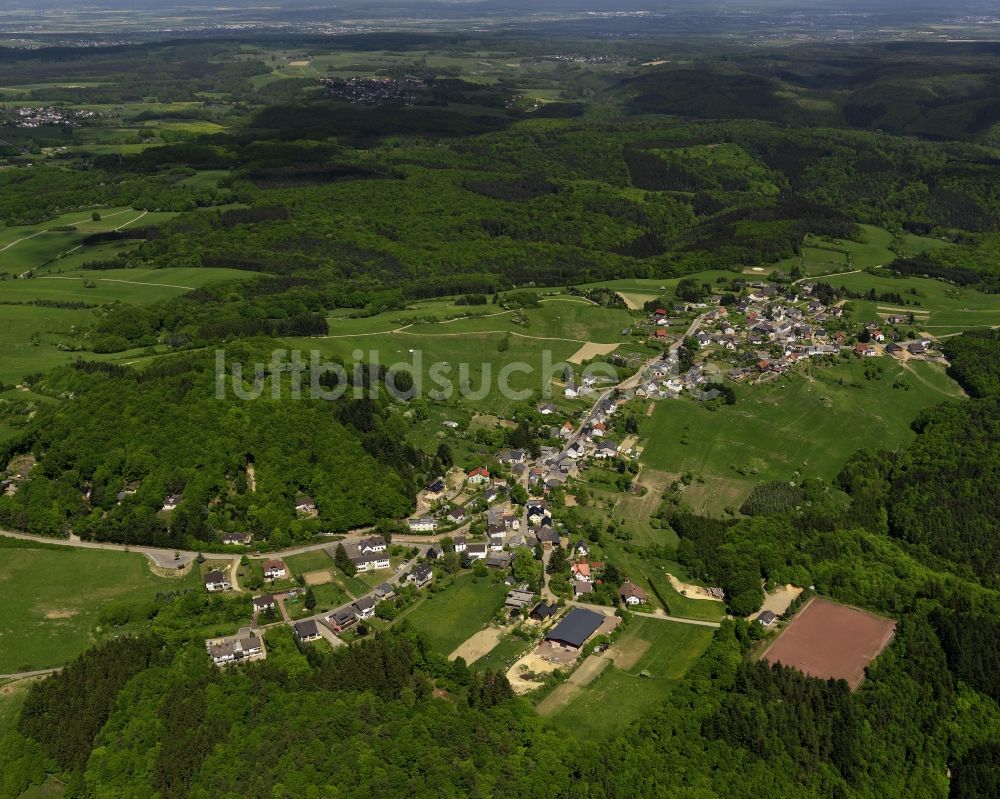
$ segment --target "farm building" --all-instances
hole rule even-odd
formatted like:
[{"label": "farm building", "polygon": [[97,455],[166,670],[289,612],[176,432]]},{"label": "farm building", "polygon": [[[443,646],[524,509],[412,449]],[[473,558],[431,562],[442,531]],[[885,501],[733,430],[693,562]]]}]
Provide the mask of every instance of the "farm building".
[{"label": "farm building", "polygon": [[580,649],[586,642],[601,626],[605,620],[605,616],[600,613],[582,608],[573,608],[558,625],[553,628],[546,636],[546,640],[556,645],[575,650]]}]

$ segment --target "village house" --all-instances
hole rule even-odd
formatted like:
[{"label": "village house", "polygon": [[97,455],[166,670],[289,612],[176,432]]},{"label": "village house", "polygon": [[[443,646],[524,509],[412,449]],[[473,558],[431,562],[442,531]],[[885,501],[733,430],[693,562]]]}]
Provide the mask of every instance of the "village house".
[{"label": "village house", "polygon": [[500,569],[506,569],[510,567],[513,556],[510,552],[494,552],[487,555],[485,561],[487,568]]},{"label": "village house", "polygon": [[205,641],[207,651],[215,665],[220,667],[245,660],[262,660],[266,658],[266,653],[263,642],[257,631],[249,627],[243,627],[234,635],[209,639]]},{"label": "village house", "polygon": [[578,580],[573,582],[574,599],[579,599],[580,597],[592,594],[594,590],[592,583],[582,580]]},{"label": "village house", "polygon": [[527,458],[527,454],[525,450],[521,449],[505,450],[500,452],[497,459],[501,464],[511,466],[517,464],[523,464]]},{"label": "village house", "polygon": [[326,617],[326,620],[336,634],[352,626],[358,621],[354,614],[352,606],[346,605],[333,611],[330,615]]},{"label": "village house", "polygon": [[173,494],[166,497],[162,506],[162,511],[171,511],[177,508],[183,498],[178,494]]},{"label": "village house", "polygon": [[478,467],[468,472],[466,480],[471,484],[478,485],[488,483],[490,479],[490,472],[484,467]]},{"label": "village house", "polygon": [[415,584],[418,588],[422,588],[431,582],[433,578],[433,569],[429,564],[423,563],[417,565],[409,575],[407,575],[407,580]]},{"label": "village house", "polygon": [[617,443],[611,440],[604,440],[598,446],[594,454],[595,458],[600,459],[615,458],[618,454],[619,449]]},{"label": "village house", "polygon": [[263,568],[263,576],[267,579],[272,580],[285,578],[288,574],[286,564],[281,559],[269,559],[264,561]]},{"label": "village house", "polygon": [[395,592],[391,584],[387,582],[385,582],[376,587],[375,592],[375,597],[377,601],[382,601],[389,600],[395,597]]},{"label": "village house", "polygon": [[300,496],[295,503],[295,509],[298,514],[303,515],[311,514],[316,512],[317,508],[313,499],[308,496]]},{"label": "village house", "polygon": [[387,543],[385,539],[382,535],[375,535],[361,538],[358,543],[358,551],[365,554],[385,552],[387,549]]},{"label": "village house", "polygon": [[550,604],[543,601],[537,604],[530,613],[530,618],[536,621],[543,622],[555,615],[558,611],[558,605],[554,602]]},{"label": "village house", "polygon": [[263,594],[258,596],[253,597],[252,601],[253,605],[253,610],[256,612],[262,612],[276,607],[276,601],[272,594]]},{"label": "village house", "polygon": [[447,515],[448,522],[454,524],[459,524],[465,521],[467,513],[464,507],[458,506],[449,511]]},{"label": "village house", "polygon": [[559,533],[551,527],[546,527],[536,531],[536,539],[547,549],[559,544]]},{"label": "village house", "polygon": [[543,415],[549,415],[554,414],[558,412],[558,407],[550,403],[544,403],[538,406],[539,412]]},{"label": "village house", "polygon": [[514,589],[508,592],[505,602],[505,607],[512,610],[519,610],[531,604],[534,600],[534,593],[528,590]]},{"label": "village house", "polygon": [[530,526],[551,526],[552,520],[551,512],[545,504],[537,501],[529,501],[526,508],[527,519]]},{"label": "village house", "polygon": [[466,551],[467,547],[467,542],[465,536],[454,536],[453,541],[454,551],[457,553],[461,553]]},{"label": "village house", "polygon": [[592,581],[591,568],[589,563],[585,561],[582,561],[571,564],[571,576],[575,579],[590,582]]},{"label": "village house", "polygon": [[422,533],[433,532],[437,526],[437,521],[432,517],[427,516],[409,520],[408,526],[411,533]]},{"label": "village house", "polygon": [[296,639],[303,643],[313,641],[319,639],[321,635],[317,622],[311,618],[293,623],[293,633]]},{"label": "village house", "polygon": [[442,557],[444,553],[442,548],[435,545],[431,545],[427,550],[424,557],[428,560],[436,560]]},{"label": "village house", "polygon": [[222,543],[225,545],[246,545],[250,544],[252,540],[252,536],[247,533],[227,533],[222,536]]},{"label": "village house", "polygon": [[488,554],[488,545],[484,543],[469,543],[467,549],[467,554],[470,561],[483,560],[487,558]]},{"label": "village house", "polygon": [[573,551],[576,555],[582,557],[588,557],[590,552],[589,546],[585,540],[581,539],[575,544]]},{"label": "village house", "polygon": [[[362,539],[357,543],[348,542],[344,544],[345,551],[358,572],[364,572],[390,568],[390,561],[383,536],[376,536],[369,539]],[[370,542],[363,550],[361,544],[366,541]],[[380,547],[377,542],[373,542],[374,538],[382,542]]]},{"label": "village house", "polygon": [[619,590],[619,596],[622,602],[630,606],[643,604],[647,601],[645,591],[628,580],[627,582],[623,583]]},{"label": "village house", "polygon": [[376,603],[372,598],[366,596],[358,598],[353,604],[352,607],[355,617],[359,620],[369,619],[375,615]]},{"label": "village house", "polygon": [[224,573],[220,570],[212,570],[205,575],[204,583],[206,590],[210,593],[228,591],[232,589],[232,585]]},{"label": "village house", "polygon": [[770,627],[775,623],[777,616],[771,611],[767,610],[762,612],[761,612],[757,618],[757,622],[764,627]]},{"label": "village house", "polygon": [[502,499],[506,493],[506,488],[499,486],[495,486],[486,490],[484,497],[488,504],[493,504]]}]

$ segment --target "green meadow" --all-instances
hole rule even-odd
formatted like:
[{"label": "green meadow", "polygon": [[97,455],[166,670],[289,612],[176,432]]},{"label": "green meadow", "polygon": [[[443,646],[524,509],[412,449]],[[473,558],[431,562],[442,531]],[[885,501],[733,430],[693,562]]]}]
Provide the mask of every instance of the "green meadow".
[{"label": "green meadow", "polygon": [[550,718],[556,725],[576,736],[591,739],[604,739],[621,731],[648,709],[657,705],[668,697],[672,688],[687,672],[708,646],[714,633],[712,628],[641,618],[637,618],[613,645],[617,660],[606,667],[603,671]]},{"label": "green meadow", "polygon": [[[68,213],[35,225],[0,227],[0,272],[19,274],[40,268],[79,248],[87,237],[96,233],[107,232],[134,226],[139,227],[159,224],[177,215],[169,212],[146,212],[128,208],[96,208]],[[100,213],[101,219],[96,221],[91,218],[92,209]]]},{"label": "green meadow", "polygon": [[153,599],[157,592],[200,587],[197,572],[192,570],[186,577],[158,577],[150,570],[147,559],[142,554],[43,545],[0,538],[3,561],[0,571],[0,594],[5,598],[0,607],[0,674],[59,666],[78,655],[100,638],[97,628],[100,610],[114,604]]},{"label": "green meadow", "polygon": [[402,617],[424,636],[432,649],[447,656],[460,644],[485,626],[502,606],[507,590],[507,586],[488,577],[477,577],[469,572],[457,576],[452,584],[437,593],[430,594]]},{"label": "green meadow", "polygon": [[879,293],[893,293],[901,295],[907,304],[902,306],[892,303],[851,300],[855,318],[859,321],[875,320],[888,313],[914,313],[916,327],[935,336],[951,335],[973,327],[994,327],[1000,325],[1000,296],[980,292],[970,287],[961,287],[937,280],[915,277],[897,277],[858,273],[834,277],[830,281],[835,288],[843,287],[862,294],[872,289]]},{"label": "green meadow", "polygon": [[[853,357],[832,366],[807,365],[805,374],[795,374],[758,386],[741,385],[736,388],[737,404],[712,410],[685,398],[658,401],[653,416],[641,418],[641,432],[646,441],[641,462],[654,469],[676,475],[689,472],[702,480],[688,488],[684,497],[696,510],[717,512],[727,506],[738,507],[756,482],[814,477],[831,480],[854,451],[862,447],[898,448],[914,437],[909,425],[922,408],[961,396],[960,390],[939,365],[914,361],[906,366],[890,358],[860,360]],[[865,369],[882,368],[877,378],[867,379]]]}]

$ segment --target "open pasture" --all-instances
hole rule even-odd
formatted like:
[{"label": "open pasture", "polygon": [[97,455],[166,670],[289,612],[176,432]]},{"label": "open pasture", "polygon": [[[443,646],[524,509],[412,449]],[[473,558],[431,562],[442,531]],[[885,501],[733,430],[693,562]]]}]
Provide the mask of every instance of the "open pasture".
[{"label": "open pasture", "polygon": [[796,615],[778,637],[761,655],[767,662],[793,667],[808,675],[822,679],[845,679],[853,690],[857,688],[864,678],[866,668],[889,644],[895,632],[895,621],[820,598],[812,598]]},{"label": "open pasture", "polygon": [[501,582],[497,583],[489,578],[479,578],[470,573],[458,575],[452,584],[442,591],[428,596],[403,617],[425,637],[432,649],[446,656],[491,620],[502,605],[508,587]]},{"label": "open pasture", "polygon": [[708,646],[714,633],[710,628],[642,618],[637,618],[602,656],[612,662],[550,717],[556,725],[579,737],[603,739],[621,731],[645,711],[666,699],[673,685],[683,677]]},{"label": "open pasture", "polygon": [[[809,366],[807,374],[796,374],[764,384],[737,386],[737,404],[712,410],[685,398],[659,401],[652,417],[642,417],[640,430],[646,441],[641,461],[651,468],[675,474],[689,472],[709,478],[738,481],[742,490],[731,494],[727,503],[737,508],[756,481],[789,480],[796,475],[832,479],[854,451],[862,447],[896,448],[907,443],[914,437],[909,424],[923,408],[960,395],[956,386],[939,365],[915,362],[905,367],[890,358],[881,358],[875,363],[853,359],[830,366]],[[706,492],[701,511],[722,511],[712,500],[715,494]],[[864,368],[874,365],[882,368],[880,379],[866,379]],[[898,383],[908,385],[910,390],[893,386]]]},{"label": "open pasture", "polygon": [[920,328],[935,336],[952,334],[976,327],[992,327],[1000,325],[1000,296],[980,292],[971,287],[961,287],[930,278],[878,276],[866,272],[832,277],[829,282],[836,288],[842,287],[863,294],[873,289],[879,294],[892,293],[900,295],[908,304],[902,306],[892,303],[852,299],[856,319],[863,321],[878,319],[888,313],[905,314],[912,311]]},{"label": "open pasture", "polygon": [[192,569],[185,577],[170,578],[154,576],[144,555],[132,553],[47,546],[0,538],[3,562],[0,566],[0,593],[5,599],[0,605],[0,673],[4,673],[59,666],[81,653],[98,639],[96,628],[101,611],[110,605],[152,600],[157,592],[199,587],[198,573]]}]

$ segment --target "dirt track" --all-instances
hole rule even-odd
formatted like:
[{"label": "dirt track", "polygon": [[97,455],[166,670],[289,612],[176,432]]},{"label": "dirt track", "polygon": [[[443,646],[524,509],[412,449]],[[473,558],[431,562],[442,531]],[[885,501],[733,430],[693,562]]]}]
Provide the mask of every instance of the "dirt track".
[{"label": "dirt track", "polygon": [[583,662],[569,677],[566,682],[554,689],[536,708],[537,713],[544,717],[550,716],[566,706],[611,663],[608,659],[600,655],[592,654],[586,658]]}]

